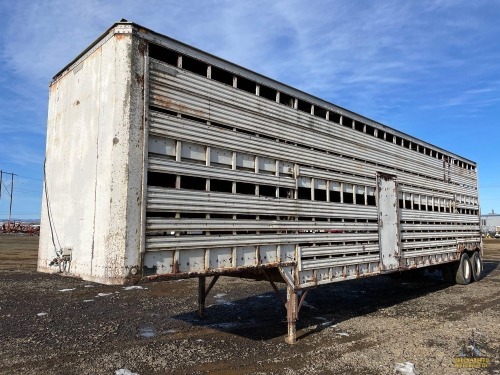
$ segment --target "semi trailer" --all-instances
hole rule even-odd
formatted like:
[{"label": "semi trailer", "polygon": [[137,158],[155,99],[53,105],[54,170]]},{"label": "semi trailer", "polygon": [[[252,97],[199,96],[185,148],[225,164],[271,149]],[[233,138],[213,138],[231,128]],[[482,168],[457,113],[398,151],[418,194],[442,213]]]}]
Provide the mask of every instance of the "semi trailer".
[{"label": "semi trailer", "polygon": [[467,284],[482,277],[482,257],[476,163],[417,138],[131,22],[123,20],[115,24],[55,76],[50,84],[46,153],[38,266],[40,272],[59,272],[103,284],[121,284],[198,277],[198,314],[203,315],[206,296],[221,275],[269,281],[277,292],[277,282],[286,283],[287,342],[296,342],[295,323],[308,291],[319,286],[351,279],[429,268],[441,270],[446,281]]}]

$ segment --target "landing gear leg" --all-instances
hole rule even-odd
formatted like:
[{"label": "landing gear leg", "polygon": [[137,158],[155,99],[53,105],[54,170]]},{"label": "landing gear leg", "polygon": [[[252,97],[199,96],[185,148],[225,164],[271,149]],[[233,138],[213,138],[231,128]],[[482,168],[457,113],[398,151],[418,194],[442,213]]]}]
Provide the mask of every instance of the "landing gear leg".
[{"label": "landing gear leg", "polygon": [[198,309],[197,314],[200,319],[204,317],[205,309],[205,304],[206,298],[213,287],[217,281],[219,277],[219,275],[215,275],[212,279],[207,289],[206,286],[206,278],[205,276],[201,276],[197,279],[199,280],[198,285]]},{"label": "landing gear leg", "polygon": [[286,340],[287,343],[292,344],[296,344],[296,323],[298,316],[298,310],[299,306],[298,299],[298,295],[290,285],[287,285],[287,300],[286,304],[287,314],[288,334]]}]

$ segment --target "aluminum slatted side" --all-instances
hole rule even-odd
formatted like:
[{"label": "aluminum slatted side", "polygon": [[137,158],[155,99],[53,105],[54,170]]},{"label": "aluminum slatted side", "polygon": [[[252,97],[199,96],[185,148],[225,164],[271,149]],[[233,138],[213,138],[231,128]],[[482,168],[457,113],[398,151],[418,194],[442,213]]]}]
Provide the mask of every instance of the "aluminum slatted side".
[{"label": "aluminum slatted side", "polygon": [[296,282],[301,288],[380,272],[376,196],[376,175],[381,172],[396,175],[400,190],[402,263],[405,268],[453,261],[459,245],[477,242],[478,216],[476,172],[345,127],[184,70],[151,59],[149,81],[149,145],[145,264],[149,272],[156,274],[199,274],[292,264],[297,267]]},{"label": "aluminum slatted side", "polygon": [[[327,154],[320,151],[299,149],[291,143],[278,142],[244,133],[232,132],[231,130],[218,128],[214,126],[206,125],[187,119],[171,116],[153,111],[150,116],[151,122],[151,134],[161,137],[168,136],[179,140],[233,150],[237,149],[245,153],[255,155],[265,155],[271,158],[288,161],[294,160],[302,165],[309,166],[315,165],[319,168],[328,169],[334,166],[336,171],[344,173],[368,177],[373,176],[379,171],[390,173],[395,171],[384,167],[379,167],[359,161]],[[423,178],[406,172],[400,172],[398,176],[400,183],[413,186],[420,186],[430,191],[447,192],[458,194],[473,194],[477,195],[477,191],[458,185],[451,185],[442,181]]]},{"label": "aluminum slatted side", "polygon": [[[151,78],[153,88],[151,94],[151,104],[189,112],[187,114],[198,115],[202,118],[235,126],[262,134],[274,135],[286,126],[288,130],[285,136],[288,140],[306,144],[311,147],[326,149],[333,153],[338,153],[361,159],[374,160],[391,168],[400,169],[402,162],[408,170],[417,171],[430,177],[443,179],[443,162],[411,151],[362,133],[353,132],[320,118],[314,118],[315,126],[311,126],[311,116],[260,98],[211,80],[179,70],[177,76],[167,75],[157,68],[163,63],[152,63]],[[453,182],[475,186],[475,172],[450,166],[450,177]]]}]

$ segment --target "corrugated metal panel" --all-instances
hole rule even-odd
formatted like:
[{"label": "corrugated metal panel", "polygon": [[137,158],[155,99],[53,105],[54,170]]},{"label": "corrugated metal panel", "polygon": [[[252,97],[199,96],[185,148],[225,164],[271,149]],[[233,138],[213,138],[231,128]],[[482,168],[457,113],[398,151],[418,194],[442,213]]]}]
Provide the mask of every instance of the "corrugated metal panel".
[{"label": "corrugated metal panel", "polygon": [[327,222],[322,221],[314,222],[310,221],[268,220],[255,220],[233,219],[224,220],[220,219],[179,219],[157,218],[152,217],[147,219],[147,231],[150,233],[159,232],[178,231],[182,230],[187,231],[204,231],[208,230],[215,231],[262,231],[266,230],[281,231],[330,231],[340,233],[344,231],[377,231],[377,223]]},{"label": "corrugated metal panel", "polygon": [[479,225],[450,225],[440,224],[437,226],[434,224],[408,224],[404,223],[400,225],[402,231],[435,231],[438,227],[442,231],[454,231],[458,232],[463,231],[473,231],[477,234],[479,229]]},{"label": "corrugated metal panel", "polygon": [[409,250],[404,252],[404,257],[407,258],[421,257],[425,256],[434,255],[438,254],[451,253],[455,255],[457,251],[455,246],[447,246],[443,247],[435,247],[430,249],[418,250]]},{"label": "corrugated metal panel", "polygon": [[438,232],[432,232],[416,233],[402,232],[402,241],[406,240],[432,238],[450,238],[452,237],[460,239],[464,239],[472,237],[477,237],[477,231],[461,232],[451,232],[442,231]]},{"label": "corrugated metal panel", "polygon": [[[375,176],[377,172],[393,173],[394,170],[364,163],[359,161],[327,154],[314,150],[305,151],[287,143],[274,141],[211,126],[181,118],[167,115],[152,111],[150,115],[151,127],[151,134],[191,142],[197,142],[202,144],[225,148],[231,150],[239,150],[246,153],[274,158],[307,165],[314,165],[318,167],[327,169],[334,168],[338,171],[348,174],[354,174],[369,177]],[[403,184],[424,187],[433,190],[462,194],[477,195],[477,191],[473,191],[458,185],[451,185],[442,181],[428,179],[407,173],[398,171],[398,181]]]},{"label": "corrugated metal panel", "polygon": [[258,196],[230,194],[211,192],[178,190],[155,187],[148,187],[147,209],[152,212],[169,211],[229,214],[242,214],[284,216],[293,216],[328,217],[334,214],[334,218],[359,219],[376,219],[376,207],[348,205],[326,202],[318,202],[287,199],[277,199]]},{"label": "corrugated metal panel", "polygon": [[[151,98],[153,105],[163,106],[196,115],[197,114],[204,118],[228,124],[234,124],[241,128],[269,135],[279,134],[279,129],[287,126],[286,138],[293,142],[305,143],[311,147],[326,149],[333,153],[338,153],[361,159],[375,160],[380,164],[384,164],[396,169],[419,170],[430,177],[443,178],[443,161],[410,150],[388,142],[382,142],[375,137],[358,132],[354,132],[317,117],[313,118],[316,126],[311,126],[311,116],[299,111],[293,111],[286,107],[205,78],[180,70],[177,76],[166,75],[154,67],[162,63],[153,63],[151,79],[154,85]],[[453,182],[475,186],[475,172],[461,169],[460,174],[453,165],[449,171]],[[196,108],[195,113],[191,108]]]},{"label": "corrugated metal panel", "polygon": [[300,252],[301,258],[316,257],[334,256],[374,252],[379,252],[379,243],[373,243],[371,244],[345,245],[325,246],[312,246],[300,247]]},{"label": "corrugated metal panel", "polygon": [[374,255],[369,255],[353,257],[349,257],[328,259],[319,259],[307,261],[303,261],[302,264],[301,269],[305,271],[308,270],[312,270],[320,268],[333,267],[343,266],[350,265],[356,265],[362,263],[379,262],[379,254]]},{"label": "corrugated metal panel", "polygon": [[450,156],[471,164],[475,167],[475,163],[471,161],[406,134],[376,122],[372,120],[308,94],[296,89],[278,82],[246,69],[206,53],[167,37],[146,29],[141,26],[137,32],[141,37],[158,45],[166,46],[170,49],[195,58],[205,62],[210,65],[212,64],[232,74],[236,74],[246,78],[259,84],[262,83],[278,90],[289,94],[294,97],[324,108],[339,114],[346,115],[357,121],[368,124],[382,131],[388,131],[404,138],[416,145],[436,151],[443,152]]},{"label": "corrugated metal panel", "polygon": [[254,246],[265,245],[288,244],[294,244],[302,242],[309,243],[313,242],[317,243],[340,242],[367,241],[375,241],[379,238],[377,233],[371,234],[353,233],[349,234],[311,233],[292,234],[288,233],[286,234],[266,235],[262,234],[248,235],[241,234],[237,235],[186,236],[148,237],[146,241],[146,248],[148,251],[173,249],[180,250],[186,249],[209,248],[239,246]]},{"label": "corrugated metal panel", "polygon": [[403,209],[401,212],[401,220],[408,221],[414,221],[418,222],[423,221],[436,222],[449,223],[453,222],[460,223],[479,223],[479,217],[475,215],[470,215],[456,214],[441,212],[434,212],[414,210],[407,210]]},{"label": "corrugated metal panel", "polygon": [[211,178],[223,180],[229,180],[238,182],[253,183],[272,185],[278,187],[295,188],[296,184],[295,179],[284,176],[275,176],[267,174],[258,174],[251,172],[238,171],[225,168],[219,168],[187,163],[178,162],[164,159],[157,157],[149,157],[149,170],[151,171],[200,177],[201,178]]},{"label": "corrugated metal panel", "polygon": [[[476,241],[478,231],[476,172],[345,127],[172,66],[155,61],[150,64],[150,152],[147,169],[152,173],[176,177],[175,186],[148,186],[147,195],[146,263],[158,273],[203,272],[210,270],[236,270],[242,267],[256,267],[290,261],[297,265],[294,282],[302,288],[380,272],[380,252],[376,189],[376,173],[395,174],[399,191],[395,197],[401,208],[399,213],[403,267],[416,267],[453,260],[458,244]],[[204,180],[206,184],[191,187],[181,183],[189,176]],[[226,181],[229,192],[215,191],[214,181]],[[238,195],[238,184],[247,184],[250,190]],[[268,187],[267,196],[259,195],[259,187]],[[281,189],[286,189],[287,198],[283,198]]]}]

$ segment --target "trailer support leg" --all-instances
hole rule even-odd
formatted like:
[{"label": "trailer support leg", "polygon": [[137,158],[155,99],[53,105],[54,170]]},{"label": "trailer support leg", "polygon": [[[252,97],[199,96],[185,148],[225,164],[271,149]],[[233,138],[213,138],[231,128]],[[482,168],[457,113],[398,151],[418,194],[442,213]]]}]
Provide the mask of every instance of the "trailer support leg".
[{"label": "trailer support leg", "polygon": [[296,344],[296,323],[298,316],[298,311],[299,305],[298,300],[298,296],[294,289],[289,285],[287,285],[287,300],[286,304],[287,314],[288,334],[285,341],[290,344]]},{"label": "trailer support leg", "polygon": [[207,289],[206,286],[206,276],[201,276],[197,279],[199,279],[198,286],[198,310],[197,314],[200,319],[204,317],[205,309],[205,304],[206,298],[213,287],[217,281],[219,277],[219,275],[215,275],[212,279]]},{"label": "trailer support leg", "polygon": [[197,279],[199,280],[198,285],[198,316],[200,319],[204,317],[205,307],[206,294],[205,292],[206,278],[205,276],[201,276]]}]

